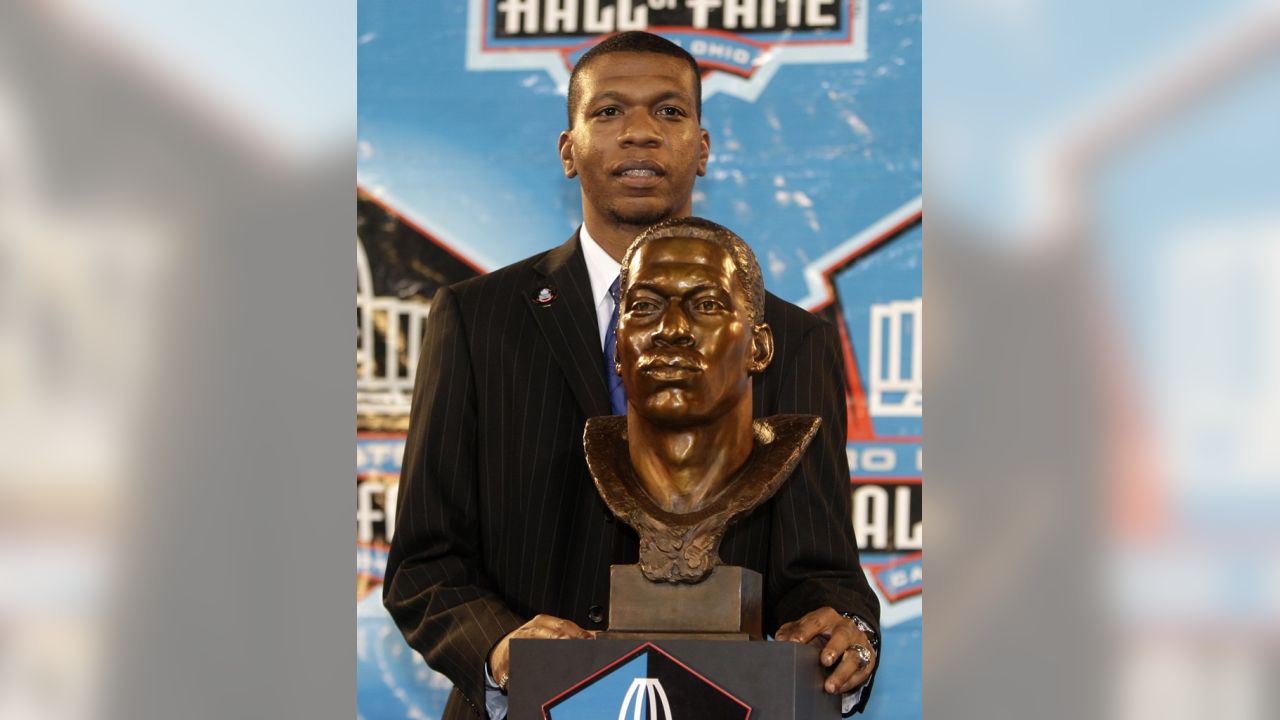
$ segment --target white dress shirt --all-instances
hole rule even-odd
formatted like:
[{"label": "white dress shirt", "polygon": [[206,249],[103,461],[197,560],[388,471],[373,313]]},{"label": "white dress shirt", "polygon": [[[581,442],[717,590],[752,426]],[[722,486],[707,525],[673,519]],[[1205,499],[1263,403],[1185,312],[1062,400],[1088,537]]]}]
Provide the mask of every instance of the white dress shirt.
[{"label": "white dress shirt", "polygon": [[620,263],[612,258],[591,236],[584,223],[581,227],[579,234],[581,245],[589,276],[593,301],[595,305],[602,350],[605,336],[611,316],[617,311],[608,289],[619,275]]}]

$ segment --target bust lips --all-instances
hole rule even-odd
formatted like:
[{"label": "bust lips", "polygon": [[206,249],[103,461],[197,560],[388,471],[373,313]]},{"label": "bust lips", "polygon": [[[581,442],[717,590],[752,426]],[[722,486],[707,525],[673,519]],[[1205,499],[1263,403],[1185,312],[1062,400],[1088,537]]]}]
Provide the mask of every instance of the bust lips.
[{"label": "bust lips", "polygon": [[662,381],[668,381],[687,380],[703,372],[705,368],[703,362],[698,359],[684,354],[664,353],[650,353],[641,356],[637,362],[637,367],[641,373],[655,380]]}]

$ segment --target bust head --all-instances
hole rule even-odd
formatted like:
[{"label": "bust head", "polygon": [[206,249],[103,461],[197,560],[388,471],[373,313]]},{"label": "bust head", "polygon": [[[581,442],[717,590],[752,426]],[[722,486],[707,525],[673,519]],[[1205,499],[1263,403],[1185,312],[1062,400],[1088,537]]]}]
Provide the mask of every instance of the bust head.
[{"label": "bust head", "polygon": [[664,221],[645,230],[630,246],[622,260],[616,362],[628,396],[627,415],[590,418],[583,438],[587,462],[603,499],[615,515],[637,530],[640,537],[640,567],[644,577],[657,582],[697,583],[705,579],[718,562],[718,547],[727,525],[767,500],[789,476],[821,422],[815,416],[777,416],[752,421],[752,375],[765,371],[773,357],[773,337],[764,319],[765,296],[759,266],[749,247],[736,234],[710,221],[690,217]]},{"label": "bust head", "polygon": [[715,423],[745,402],[749,412],[752,374],[763,372],[773,357],[772,333],[763,320],[764,291],[759,267],[750,248],[732,231],[706,220],[691,217],[668,220],[649,228],[635,240],[622,260],[616,362],[628,395],[630,410],[655,425],[677,428]]}]

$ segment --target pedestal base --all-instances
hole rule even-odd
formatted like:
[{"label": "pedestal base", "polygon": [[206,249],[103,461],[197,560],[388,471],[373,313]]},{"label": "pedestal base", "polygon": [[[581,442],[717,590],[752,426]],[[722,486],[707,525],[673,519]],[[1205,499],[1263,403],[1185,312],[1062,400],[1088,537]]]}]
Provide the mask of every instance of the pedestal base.
[{"label": "pedestal base", "polygon": [[510,720],[563,720],[571,718],[634,718],[639,705],[645,706],[639,716],[655,720],[743,720],[749,716],[751,720],[834,720],[840,717],[838,696],[827,695],[821,688],[825,675],[815,647],[786,642],[729,642],[710,640],[515,640],[510,643],[511,661],[509,713]]},{"label": "pedestal base", "polygon": [[696,584],[654,583],[645,578],[637,565],[612,565],[611,574],[608,631],[612,637],[619,633],[652,635],[677,633],[699,637],[711,634],[727,633],[736,638],[762,639],[762,579],[759,573],[742,567],[725,565],[717,566],[706,579]]}]

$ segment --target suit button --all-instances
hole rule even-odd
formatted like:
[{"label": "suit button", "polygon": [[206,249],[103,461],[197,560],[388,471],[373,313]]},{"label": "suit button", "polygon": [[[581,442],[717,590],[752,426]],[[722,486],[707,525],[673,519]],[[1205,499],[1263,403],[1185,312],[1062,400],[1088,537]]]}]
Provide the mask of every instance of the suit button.
[{"label": "suit button", "polygon": [[602,622],[604,618],[603,608],[598,605],[592,605],[588,611],[588,619],[593,623],[598,624]]}]

